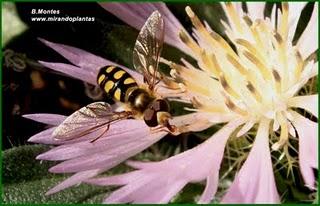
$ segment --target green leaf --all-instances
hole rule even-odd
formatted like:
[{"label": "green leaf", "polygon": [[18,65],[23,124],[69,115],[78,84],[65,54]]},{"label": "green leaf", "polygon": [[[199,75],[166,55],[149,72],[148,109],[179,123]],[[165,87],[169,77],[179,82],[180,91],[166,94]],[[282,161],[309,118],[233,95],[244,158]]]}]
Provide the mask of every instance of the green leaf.
[{"label": "green leaf", "polygon": [[138,31],[128,26],[120,25],[113,25],[111,31],[107,32],[105,35],[105,42],[101,43],[106,46],[103,52],[108,58],[113,60],[118,63],[126,66],[132,69],[133,68],[132,53],[136,38],[137,38],[138,32]]},{"label": "green leaf", "polygon": [[41,162],[35,159],[37,155],[48,150],[49,146],[33,145],[27,145],[10,149],[3,152],[3,188],[2,199],[4,203],[16,204],[17,203],[93,203],[100,203],[109,190],[104,187],[100,187],[82,184],[78,186],[70,188],[50,196],[46,196],[45,194],[48,190],[68,177],[68,175],[58,175],[49,173],[47,169],[56,163],[45,161]]},{"label": "green leaf", "polygon": [[57,174],[56,177],[52,177],[42,178],[38,180],[28,181],[10,184],[5,184],[3,187],[3,202],[12,204],[23,203],[30,203],[34,204],[45,203],[98,203],[102,202],[103,197],[107,194],[107,190],[105,188],[93,186],[82,184],[77,187],[73,187],[57,193],[53,195],[47,196],[45,194],[49,189],[57,184],[62,181],[66,177],[60,177],[59,178]]},{"label": "green leaf", "polygon": [[25,146],[15,147],[11,149],[4,151],[2,155],[3,157],[3,166],[2,170],[3,184],[22,182],[36,180],[44,176],[48,176],[48,168],[54,164],[53,162],[41,162],[35,159],[37,155],[44,152],[48,150],[49,146],[35,145],[27,145]]},{"label": "green leaf", "polygon": [[200,184],[189,184],[185,186],[181,193],[176,196],[173,200],[172,202],[175,203],[196,203],[198,197],[200,197],[200,194],[203,192],[204,186]]}]

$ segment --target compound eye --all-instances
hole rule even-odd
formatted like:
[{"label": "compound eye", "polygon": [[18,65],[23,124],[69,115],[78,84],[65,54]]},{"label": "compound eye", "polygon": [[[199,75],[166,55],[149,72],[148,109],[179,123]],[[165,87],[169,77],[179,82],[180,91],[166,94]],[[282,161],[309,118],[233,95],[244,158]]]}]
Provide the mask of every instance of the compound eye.
[{"label": "compound eye", "polygon": [[157,100],[153,102],[152,107],[155,111],[160,111],[169,112],[170,109],[169,106],[168,102],[162,99],[157,99]]},{"label": "compound eye", "polygon": [[150,127],[154,127],[158,126],[157,116],[157,112],[151,108],[149,108],[145,110],[144,115],[144,120],[146,124]]}]

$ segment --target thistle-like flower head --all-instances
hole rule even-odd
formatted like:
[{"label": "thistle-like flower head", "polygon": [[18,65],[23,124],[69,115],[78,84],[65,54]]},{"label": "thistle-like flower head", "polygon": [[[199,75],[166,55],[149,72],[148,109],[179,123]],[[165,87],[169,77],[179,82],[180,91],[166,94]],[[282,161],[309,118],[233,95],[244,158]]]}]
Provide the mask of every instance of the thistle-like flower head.
[{"label": "thistle-like flower head", "polygon": [[[305,117],[297,108],[302,109],[317,117],[317,93],[308,91],[304,87],[308,81],[317,75],[318,61],[315,56],[318,44],[316,32],[318,3],[315,3],[310,20],[300,37],[296,40],[295,33],[301,12],[306,4],[300,3],[283,3],[278,11],[274,5],[270,18],[264,16],[265,3],[247,3],[248,14],[243,11],[240,3],[222,3],[228,22],[221,22],[224,27],[226,36],[222,36],[212,30],[208,24],[197,17],[190,7],[186,7],[186,11],[194,27],[191,37],[166,6],[161,3],[101,3],[101,6],[132,26],[139,29],[151,12],[157,9],[163,15],[166,27],[165,42],[185,52],[196,60],[197,66],[184,59],[179,63],[164,59],[161,61],[171,67],[171,77],[165,78],[161,85],[167,86],[158,90],[160,95],[192,104],[191,114],[174,118],[172,122],[179,128],[179,132],[201,131],[217,123],[226,123],[219,130],[205,141],[192,149],[158,162],[127,162],[136,170],[124,174],[106,177],[95,177],[143,150],[163,137],[166,132],[150,133],[146,125],[141,120],[125,120],[114,124],[105,136],[92,144],[89,138],[94,138],[96,134],[92,133],[76,140],[56,142],[52,140],[52,132],[66,117],[59,115],[30,115],[26,117],[55,126],[29,139],[37,143],[58,144],[59,146],[37,157],[46,160],[57,160],[64,161],[50,170],[59,173],[69,172],[75,174],[48,192],[52,193],[82,182],[105,186],[113,185],[122,186],[106,198],[103,202],[112,203],[167,203],[188,183],[206,180],[206,186],[201,196],[196,199],[199,203],[207,203],[213,200],[218,189],[220,167],[228,140],[234,135],[242,139],[249,134],[254,141],[246,147],[251,149],[242,156],[242,161],[235,161],[243,163],[226,193],[219,201],[226,203],[277,203],[281,201],[276,187],[270,148],[278,153],[276,164],[286,156],[289,170],[293,163],[298,163],[306,186],[315,190],[315,178],[312,170],[317,167],[317,123]],[[76,48],[44,41],[44,43],[66,57],[73,65],[69,64],[41,62],[45,66],[66,73],[94,85],[98,67],[113,63]],[[290,156],[289,147],[298,153],[299,161]],[[140,74],[130,71],[135,78],[142,81]],[[291,140],[296,141],[295,145],[290,144]]]}]

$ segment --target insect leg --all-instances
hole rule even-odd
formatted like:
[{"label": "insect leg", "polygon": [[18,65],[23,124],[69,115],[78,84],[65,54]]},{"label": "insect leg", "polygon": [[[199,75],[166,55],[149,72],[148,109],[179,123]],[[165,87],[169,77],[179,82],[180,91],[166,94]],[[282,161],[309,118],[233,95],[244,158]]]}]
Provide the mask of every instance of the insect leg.
[{"label": "insect leg", "polygon": [[118,121],[122,120],[127,119],[133,116],[132,112],[130,111],[123,111],[125,112],[120,112],[113,114],[115,115],[114,119],[110,120],[107,124],[106,122],[106,127],[101,134],[89,142],[92,143],[96,141],[106,133],[109,129],[111,124],[112,124]]},{"label": "insect leg", "polygon": [[110,128],[110,124],[109,123],[106,127],[106,128],[99,136],[89,142],[91,143],[95,142],[97,140],[101,137],[102,137],[102,135],[106,133],[109,129]]}]

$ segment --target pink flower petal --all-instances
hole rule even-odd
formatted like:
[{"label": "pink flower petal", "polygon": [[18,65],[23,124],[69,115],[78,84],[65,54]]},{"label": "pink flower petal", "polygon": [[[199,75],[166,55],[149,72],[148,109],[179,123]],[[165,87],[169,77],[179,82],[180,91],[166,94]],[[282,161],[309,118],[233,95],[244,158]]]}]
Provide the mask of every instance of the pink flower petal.
[{"label": "pink flower petal", "polygon": [[138,30],[140,30],[149,16],[150,16],[153,11],[158,10],[162,15],[164,19],[165,23],[165,42],[171,45],[192,56],[192,53],[189,48],[185,46],[179,37],[179,31],[182,30],[187,34],[184,28],[181,24],[177,19],[166,6],[164,3],[133,3],[99,3],[102,7],[120,19]]},{"label": "pink flower petal", "polygon": [[[153,134],[147,133],[135,135],[128,134],[127,138],[131,140],[129,141],[124,138],[117,140],[109,140],[118,142],[118,146],[109,148],[107,144],[104,151],[100,150],[104,148],[101,147],[93,151],[98,151],[100,152],[92,153],[87,151],[88,154],[77,157],[63,162],[51,168],[50,167],[50,172],[58,173],[75,172],[94,169],[102,168],[103,170],[107,170],[117,165],[123,161],[136,154],[153,144],[167,134],[163,132]],[[125,141],[122,145],[121,141]],[[94,142],[97,144],[100,142]],[[86,144],[90,144],[89,142]],[[53,156],[53,154],[50,155]]]},{"label": "pink flower petal", "polygon": [[23,117],[29,119],[42,123],[55,126],[59,125],[66,117],[67,116],[55,114],[40,113],[42,114],[29,114],[23,115]]},{"label": "pink flower petal", "polygon": [[210,203],[212,201],[213,197],[217,190],[217,181],[219,178],[219,173],[213,168],[208,176],[206,180],[206,185],[205,189],[202,194],[198,202],[200,204]]},{"label": "pink flower petal", "polygon": [[[166,181],[161,184],[155,185],[150,185],[155,187],[143,187],[140,193],[140,196],[135,196],[135,201],[134,199],[133,203],[153,203],[155,202],[165,204],[163,203],[168,203],[172,198],[174,196],[187,184],[183,181],[175,181],[172,183],[168,182],[170,181]],[[152,194],[146,196],[145,194],[146,194],[151,190],[158,191],[155,193],[150,193]]]},{"label": "pink flower petal", "polygon": [[46,195],[50,195],[60,191],[67,188],[75,185],[80,183],[85,180],[95,176],[101,171],[98,170],[89,170],[87,171],[79,172],[73,175],[57,185],[49,190],[46,194]]},{"label": "pink flower petal", "polygon": [[211,201],[217,188],[220,165],[223,155],[226,142],[229,136],[239,125],[243,123],[242,120],[237,120],[230,122],[205,142],[194,148],[165,160],[158,162],[139,162],[129,161],[128,164],[138,169],[136,171],[121,175],[95,180],[95,179],[86,181],[93,184],[97,183],[100,185],[111,185],[113,182],[115,185],[124,184],[124,186],[112,193],[105,201],[107,203],[126,203],[130,202],[137,203],[166,203],[184,187],[189,182],[201,181],[207,178],[208,179],[206,188],[203,196],[200,201],[206,203]]},{"label": "pink flower petal", "polygon": [[249,15],[253,21],[257,19],[264,19],[264,9],[266,4],[263,2],[248,2],[246,3],[247,5]]},{"label": "pink flower petal", "polygon": [[211,122],[212,114],[201,112],[194,112],[196,113],[192,113],[175,117],[173,119],[170,123],[178,127],[181,126],[185,127],[182,129],[187,131],[182,131],[182,133],[187,132],[193,131],[194,132],[198,131],[202,131],[210,127],[214,124],[222,123],[226,122],[225,118],[219,118],[222,116],[218,115],[217,114],[217,118]]},{"label": "pink flower petal", "polygon": [[62,72],[80,79],[95,85],[96,83],[96,79],[98,72],[101,67],[109,65],[113,65],[118,66],[122,68],[132,75],[138,82],[143,82],[143,78],[142,75],[121,65],[119,65],[111,61],[102,58],[80,49],[67,45],[50,42],[44,39],[40,39],[43,43],[54,50],[60,54],[76,66],[66,64],[58,63],[52,63],[40,61],[41,64],[55,70]]},{"label": "pink flower petal", "polygon": [[[129,185],[125,186],[111,194],[108,198],[105,199],[104,203],[124,203],[128,202],[137,203],[165,203],[169,202],[172,197],[180,190],[184,187],[186,183],[182,180],[175,180],[179,178],[177,176],[165,179],[162,178],[158,179],[157,176],[153,177],[148,176],[145,174],[141,174],[138,182],[134,185]],[[147,182],[155,182],[156,180],[158,184],[147,184]]]},{"label": "pink flower petal", "polygon": [[129,160],[125,162],[127,163],[126,164],[131,167],[135,169],[143,169],[149,167],[153,165],[157,165],[159,163],[157,162],[151,162],[135,161]]},{"label": "pink flower petal", "polygon": [[279,197],[275,183],[270,153],[268,138],[269,127],[270,121],[266,120],[262,120],[259,126],[257,134],[252,148],[249,154],[247,159],[243,165],[239,172],[236,176],[234,181],[229,189],[227,193],[223,198],[222,202],[231,204],[238,203],[236,204],[243,203],[249,204],[256,203],[279,203],[280,201]]},{"label": "pink flower petal", "polygon": [[[127,203],[134,202],[134,196],[131,194],[133,193],[140,190],[144,187],[148,187],[148,183],[151,182],[155,181],[155,178],[151,176],[146,176],[146,174],[140,172],[140,174],[136,179],[135,184],[131,184],[123,187],[117,190],[107,197],[104,201],[104,203],[109,203],[107,204],[114,203]],[[150,193],[152,191],[151,189]],[[148,195],[150,194],[149,192]]]},{"label": "pink flower petal", "polygon": [[313,168],[318,168],[318,132],[318,124],[309,120],[296,112],[293,112],[294,119],[293,122],[299,136],[299,164],[302,175],[305,182],[305,185],[311,189],[315,189],[315,178]]},{"label": "pink flower petal", "polygon": [[129,183],[130,182],[135,180],[140,174],[140,172],[138,171],[134,171],[128,173],[117,175],[106,177],[94,178],[84,181],[87,183],[101,186],[116,185],[124,185]]},{"label": "pink flower petal", "polygon": [[57,127],[53,127],[51,128],[50,128],[34,135],[28,139],[28,142],[30,142],[42,144],[50,144],[54,145],[59,143],[55,141],[52,137],[52,133],[56,128]]},{"label": "pink flower petal", "polygon": [[38,39],[45,44],[47,46],[51,48],[68,60],[73,64],[77,66],[87,70],[87,72],[97,72],[97,69],[105,65],[113,65],[114,63],[110,61],[104,59],[100,57],[80,49],[66,45],[50,42],[44,39],[40,38]]},{"label": "pink flower petal", "polygon": [[56,71],[58,71],[66,74],[74,78],[76,78],[94,85],[96,85],[96,80],[98,72],[97,70],[95,73],[94,73],[87,70],[84,70],[79,67],[71,65],[72,64],[58,63],[53,63],[49,62],[39,61],[39,63],[46,67],[47,67]]},{"label": "pink flower petal", "polygon": [[107,151],[112,154],[113,149],[126,145],[138,140],[143,136],[147,136],[150,132],[143,121],[137,120],[124,120],[119,122],[112,124],[107,132],[101,137],[96,142],[90,143],[91,139],[93,139],[103,132],[106,128],[101,128],[100,130],[91,133],[86,136],[87,141],[74,142],[71,144],[65,144],[58,147],[54,148],[49,151],[45,153],[41,154],[41,159],[46,160],[50,160],[54,161],[59,160],[65,160],[74,158],[82,156],[87,156],[93,154]]},{"label": "pink flower petal", "polygon": [[292,97],[294,98],[289,99],[288,104],[288,105],[292,107],[296,107],[304,109],[308,111],[313,115],[317,117],[318,117],[318,103],[317,105],[318,100],[318,96],[316,93],[316,95],[298,96]]},{"label": "pink flower petal", "polygon": [[319,36],[317,32],[318,32],[318,26],[317,28],[318,22],[318,2],[315,2],[314,5],[315,5],[313,10],[311,18],[306,28],[300,37],[297,43],[297,46],[300,52],[304,59],[306,58],[318,48],[318,40]]}]

